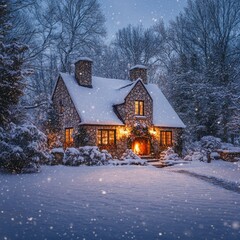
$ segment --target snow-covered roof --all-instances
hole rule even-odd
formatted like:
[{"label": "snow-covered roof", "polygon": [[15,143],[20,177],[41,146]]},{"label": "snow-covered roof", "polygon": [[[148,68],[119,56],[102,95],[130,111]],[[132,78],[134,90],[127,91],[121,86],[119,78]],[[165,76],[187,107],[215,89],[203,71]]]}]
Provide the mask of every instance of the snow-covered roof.
[{"label": "snow-covered roof", "polygon": [[[92,84],[93,88],[80,87],[74,77],[75,76],[64,73],[60,73],[61,76],[67,88],[78,113],[82,120],[81,124],[123,125],[125,124],[117,117],[113,107],[115,105],[124,103],[125,98],[140,79],[136,81],[125,80],[104,78],[92,76]],[[157,85],[153,84],[143,84],[146,88],[153,100],[153,123],[155,126],[168,127],[186,127],[171,106]]]},{"label": "snow-covered roof", "polygon": [[143,69],[147,69],[147,67],[143,65],[134,65],[136,66],[132,66],[130,69],[130,70],[138,68]]},{"label": "snow-covered roof", "polygon": [[93,62],[92,59],[91,59],[87,57],[81,57],[79,58],[78,58],[76,62],[81,61],[86,61]]}]

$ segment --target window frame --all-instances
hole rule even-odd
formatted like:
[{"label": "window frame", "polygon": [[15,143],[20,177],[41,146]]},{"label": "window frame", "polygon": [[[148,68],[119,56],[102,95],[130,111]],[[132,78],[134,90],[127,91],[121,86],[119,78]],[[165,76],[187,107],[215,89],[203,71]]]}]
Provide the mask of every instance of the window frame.
[{"label": "window frame", "polygon": [[[64,133],[64,138],[65,142],[64,143],[65,147],[73,146],[74,141],[73,136],[73,129],[74,131],[73,127],[67,127],[69,128],[65,128]],[[67,131],[68,133],[68,140],[67,137]]]},{"label": "window frame", "polygon": [[[163,130],[165,131],[160,131],[160,146],[173,146],[173,132],[170,130]],[[168,134],[169,132],[170,134],[170,145],[169,143]]]},{"label": "window frame", "polygon": [[[135,100],[134,103],[134,112],[136,116],[145,116],[144,109],[144,101],[142,100]],[[142,110],[141,107],[141,103],[142,105]],[[142,115],[141,113],[142,111]]]},{"label": "window frame", "polygon": [[[107,146],[107,145],[109,146],[116,145],[116,130],[114,129],[98,129],[97,134],[97,141],[98,145],[103,146]],[[106,132],[107,134],[107,143],[103,143],[103,133]],[[112,143],[110,143],[110,132],[113,132],[114,136],[113,134],[114,138],[114,142]],[[100,134],[100,140],[99,137],[99,132]]]}]

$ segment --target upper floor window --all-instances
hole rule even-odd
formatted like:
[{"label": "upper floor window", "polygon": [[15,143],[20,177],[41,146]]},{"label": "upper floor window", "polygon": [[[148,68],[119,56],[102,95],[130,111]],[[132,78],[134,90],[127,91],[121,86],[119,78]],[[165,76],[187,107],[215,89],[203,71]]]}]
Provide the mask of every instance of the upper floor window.
[{"label": "upper floor window", "polygon": [[65,131],[65,147],[69,147],[73,145],[73,128],[66,128]]},{"label": "upper floor window", "polygon": [[116,143],[116,131],[114,130],[106,130],[100,129],[102,130],[98,130],[98,145],[115,145]]},{"label": "upper floor window", "polygon": [[160,145],[163,146],[172,146],[172,131],[161,131],[160,134]]},{"label": "upper floor window", "polygon": [[135,115],[138,115],[143,116],[144,114],[144,101],[142,101],[136,100],[135,103]]}]

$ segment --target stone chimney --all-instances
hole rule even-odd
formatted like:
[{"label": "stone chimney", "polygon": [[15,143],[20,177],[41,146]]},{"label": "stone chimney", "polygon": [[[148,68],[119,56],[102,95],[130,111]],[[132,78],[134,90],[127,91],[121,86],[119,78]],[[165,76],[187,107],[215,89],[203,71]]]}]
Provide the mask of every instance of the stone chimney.
[{"label": "stone chimney", "polygon": [[147,67],[146,67],[142,65],[136,65],[131,68],[130,69],[130,80],[134,81],[140,78],[141,80],[142,78],[143,83],[146,84],[148,83],[147,74]]},{"label": "stone chimney", "polygon": [[86,87],[92,87],[92,61],[91,59],[86,57],[81,57],[83,58],[78,58],[80,59],[76,62],[75,63],[75,77],[79,85]]}]

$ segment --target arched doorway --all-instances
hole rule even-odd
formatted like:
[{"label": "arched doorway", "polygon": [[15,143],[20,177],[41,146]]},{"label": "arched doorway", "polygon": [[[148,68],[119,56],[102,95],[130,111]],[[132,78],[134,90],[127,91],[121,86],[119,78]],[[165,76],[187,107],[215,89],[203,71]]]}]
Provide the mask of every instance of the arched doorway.
[{"label": "arched doorway", "polygon": [[135,154],[140,155],[149,155],[150,153],[150,140],[148,138],[144,138],[138,137],[139,138],[135,138],[135,139],[132,143],[132,150]]}]

